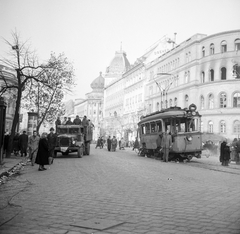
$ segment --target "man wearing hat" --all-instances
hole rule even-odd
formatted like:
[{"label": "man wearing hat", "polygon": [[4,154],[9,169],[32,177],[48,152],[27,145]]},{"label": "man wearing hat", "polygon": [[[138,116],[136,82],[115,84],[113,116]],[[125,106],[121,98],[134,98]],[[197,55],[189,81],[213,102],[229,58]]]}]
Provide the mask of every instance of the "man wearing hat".
[{"label": "man wearing hat", "polygon": [[52,160],[50,163],[50,165],[53,161],[54,155],[54,150],[56,145],[57,137],[55,133],[54,132],[54,128],[50,128],[50,133],[47,135],[48,143],[49,157],[53,159]]}]

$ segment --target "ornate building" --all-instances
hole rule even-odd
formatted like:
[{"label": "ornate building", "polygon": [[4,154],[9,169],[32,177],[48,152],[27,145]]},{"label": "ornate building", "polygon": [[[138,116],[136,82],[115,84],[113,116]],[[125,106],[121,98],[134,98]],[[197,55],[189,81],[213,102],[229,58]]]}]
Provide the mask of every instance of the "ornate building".
[{"label": "ornate building", "polygon": [[106,131],[106,135],[116,136],[119,138],[123,136],[123,129],[124,123],[122,118],[123,114],[124,92],[125,85],[125,81],[122,75],[130,68],[130,64],[124,51],[120,50],[115,53],[115,57],[112,60],[109,66],[107,67],[105,76],[104,77],[105,81],[104,98],[104,128]]},{"label": "ornate building", "polygon": [[145,88],[146,96],[145,100],[149,113],[154,112],[163,108],[176,105],[182,107],[186,107],[193,103],[197,105],[199,113],[202,115],[201,132],[219,135],[225,138],[232,139],[236,137],[240,137],[240,51],[240,29],[231,31],[223,32],[208,36],[203,34],[196,34],[182,43],[150,62],[146,67],[146,74],[148,82]]},{"label": "ornate building", "polygon": [[91,84],[92,92],[85,94],[86,98],[84,99],[79,99],[75,100],[74,109],[74,115],[79,115],[80,117],[87,116],[87,118],[91,120],[91,121],[94,125],[93,135],[93,139],[96,141],[99,136],[103,135],[102,129],[103,119],[103,105],[104,85],[104,79],[101,72],[100,71],[100,75],[95,79],[93,81]]}]

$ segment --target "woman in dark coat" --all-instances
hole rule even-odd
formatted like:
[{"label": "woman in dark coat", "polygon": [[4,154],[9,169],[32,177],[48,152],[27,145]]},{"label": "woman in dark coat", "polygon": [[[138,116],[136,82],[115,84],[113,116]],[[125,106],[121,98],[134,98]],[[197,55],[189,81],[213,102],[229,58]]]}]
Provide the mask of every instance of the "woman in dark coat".
[{"label": "woman in dark coat", "polygon": [[220,161],[222,164],[222,166],[228,166],[230,158],[230,148],[227,144],[226,140],[221,143],[220,154]]},{"label": "woman in dark coat", "polygon": [[13,139],[13,150],[15,156],[16,154],[16,157],[19,153],[20,148],[19,145],[19,133],[16,133]]},{"label": "woman in dark coat", "polygon": [[47,169],[43,166],[49,164],[49,153],[48,148],[47,133],[43,133],[39,142],[38,152],[37,155],[35,163],[38,164],[39,164],[39,169],[37,170],[42,171]]}]

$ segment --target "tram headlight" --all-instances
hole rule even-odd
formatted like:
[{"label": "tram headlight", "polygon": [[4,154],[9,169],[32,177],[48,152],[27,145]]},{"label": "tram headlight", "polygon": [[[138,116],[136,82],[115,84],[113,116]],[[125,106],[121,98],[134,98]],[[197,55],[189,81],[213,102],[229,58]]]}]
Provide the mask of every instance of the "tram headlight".
[{"label": "tram headlight", "polygon": [[186,136],[186,138],[188,141],[192,141],[193,140],[192,136],[188,135],[190,136]]},{"label": "tram headlight", "polygon": [[192,115],[195,116],[196,114],[196,112],[194,111],[192,111]]}]

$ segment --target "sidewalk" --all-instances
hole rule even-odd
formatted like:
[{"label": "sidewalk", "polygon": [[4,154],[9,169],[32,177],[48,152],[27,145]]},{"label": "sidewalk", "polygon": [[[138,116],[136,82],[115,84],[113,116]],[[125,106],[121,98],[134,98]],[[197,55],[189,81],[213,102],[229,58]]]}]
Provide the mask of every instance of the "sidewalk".
[{"label": "sidewalk", "polygon": [[26,157],[23,157],[11,155],[11,157],[9,158],[3,158],[3,162],[1,166],[0,164],[0,185],[6,181],[8,177],[12,175],[17,173],[20,169],[21,170],[24,165],[26,165],[27,161]]}]

